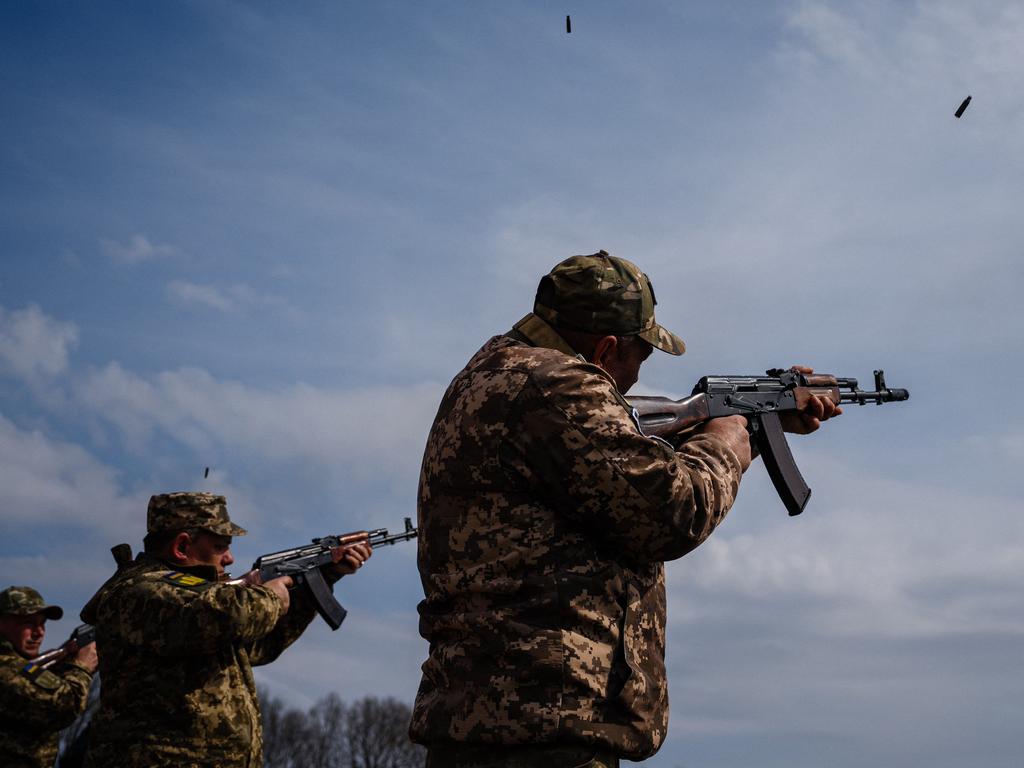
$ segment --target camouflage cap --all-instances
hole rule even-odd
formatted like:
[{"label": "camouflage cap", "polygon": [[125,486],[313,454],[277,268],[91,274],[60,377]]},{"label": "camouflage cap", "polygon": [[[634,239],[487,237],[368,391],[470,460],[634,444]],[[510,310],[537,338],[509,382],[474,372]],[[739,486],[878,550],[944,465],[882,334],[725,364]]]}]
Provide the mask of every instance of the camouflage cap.
[{"label": "camouflage cap", "polygon": [[225,496],[202,492],[177,492],[152,496],[149,503],[147,517],[147,533],[156,533],[194,528],[200,528],[216,534],[228,536],[240,536],[246,534],[246,530],[230,521],[227,510]]},{"label": "camouflage cap", "polygon": [[54,605],[46,605],[40,593],[31,587],[25,586],[11,586],[0,592],[0,614],[10,614],[22,616],[26,616],[42,612],[47,619],[58,620],[64,615],[61,607]]},{"label": "camouflage cap", "polygon": [[573,256],[561,262],[542,278],[537,291],[533,313],[551,325],[585,332],[621,336],[638,335],[657,348],[674,355],[682,355],[686,346],[681,339],[656,323],[654,309],[657,302],[649,278],[632,262],[613,256],[602,250],[595,254]]}]

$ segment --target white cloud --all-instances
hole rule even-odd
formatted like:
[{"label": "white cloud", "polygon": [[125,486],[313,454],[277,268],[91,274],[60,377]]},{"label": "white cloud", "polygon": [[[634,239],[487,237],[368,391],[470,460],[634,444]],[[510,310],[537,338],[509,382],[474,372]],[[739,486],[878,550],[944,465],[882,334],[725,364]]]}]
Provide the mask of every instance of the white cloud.
[{"label": "white cloud", "polygon": [[175,280],[168,283],[166,287],[167,294],[174,300],[186,305],[197,305],[224,312],[234,311],[237,307],[237,301],[223,292],[212,286],[199,284],[179,280]]},{"label": "white cloud", "polygon": [[847,13],[820,2],[802,2],[788,20],[792,27],[804,34],[808,44],[808,59],[819,65],[823,60],[837,62],[858,73],[878,67],[884,52],[880,47],[878,38],[851,13]]},{"label": "white cloud", "polygon": [[[1020,503],[1013,497],[979,496],[930,483],[922,484],[863,475],[845,463],[816,456],[805,468],[819,489],[809,509],[798,518],[787,519],[762,478],[744,484],[739,503],[723,527],[702,546],[671,569],[674,608],[687,624],[720,605],[756,603],[766,613],[791,614],[794,604],[807,606],[793,629],[842,637],[868,632],[875,637],[930,637],[982,632],[1024,634],[1023,601],[1016,591],[991,587],[1024,581],[1024,521]],[[746,516],[774,513],[779,519],[751,533]],[[749,472],[764,471],[758,461]]]},{"label": "white cloud", "polygon": [[78,328],[73,324],[55,320],[44,313],[34,304],[24,309],[8,312],[0,305],[0,370],[6,369],[22,377],[30,379],[40,376],[53,376],[62,372],[68,367],[68,354],[78,341]]},{"label": "white cloud", "polygon": [[118,532],[140,520],[139,509],[144,509],[144,500],[126,498],[121,491],[116,471],[100,462],[80,446],[51,438],[38,430],[24,431],[0,413],[0,486],[3,490],[3,514],[5,526],[32,526],[47,531],[46,537],[53,536],[56,530],[70,531],[84,527],[100,529],[109,533]]},{"label": "white cloud", "polygon": [[143,378],[114,363],[78,377],[72,385],[78,402],[89,412],[115,425],[128,440],[138,445],[158,432],[204,454],[215,445],[227,445],[247,455],[279,461],[311,461],[326,467],[344,462],[364,473],[384,472],[415,476],[423,441],[442,393],[440,385],[424,384],[407,387],[386,386],[353,390],[328,390],[299,383],[277,391],[256,388],[237,381],[221,381],[200,369],[178,369]]},{"label": "white cloud", "polygon": [[165,286],[165,292],[170,300],[180,305],[205,308],[228,314],[246,313],[258,309],[275,310],[294,320],[302,316],[301,312],[290,305],[280,297],[259,292],[246,284],[236,284],[225,288],[183,280],[172,280]]},{"label": "white cloud", "polygon": [[110,239],[101,239],[100,244],[101,250],[113,260],[126,265],[134,265],[150,260],[172,256],[178,251],[172,245],[152,243],[148,238],[140,234],[136,234],[123,244]]}]

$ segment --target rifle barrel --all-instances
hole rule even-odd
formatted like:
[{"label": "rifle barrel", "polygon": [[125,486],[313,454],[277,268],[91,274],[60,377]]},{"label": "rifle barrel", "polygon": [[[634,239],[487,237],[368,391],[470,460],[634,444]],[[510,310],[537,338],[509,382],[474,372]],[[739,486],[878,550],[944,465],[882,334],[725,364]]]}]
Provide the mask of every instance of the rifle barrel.
[{"label": "rifle barrel", "polygon": [[894,402],[905,401],[909,399],[909,392],[905,389],[888,389],[881,391],[869,391],[855,390],[852,392],[840,392],[840,403],[855,403],[863,405],[869,402],[880,404],[886,402]]}]

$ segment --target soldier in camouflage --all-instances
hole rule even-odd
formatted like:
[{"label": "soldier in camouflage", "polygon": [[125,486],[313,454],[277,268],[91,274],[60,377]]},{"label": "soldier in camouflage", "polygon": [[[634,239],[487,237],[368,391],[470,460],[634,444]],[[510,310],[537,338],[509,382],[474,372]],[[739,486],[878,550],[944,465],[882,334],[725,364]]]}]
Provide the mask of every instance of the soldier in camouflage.
[{"label": "soldier in camouflage", "polygon": [[0,593],[0,713],[0,764],[6,768],[40,768],[52,766],[57,755],[59,731],[71,724],[85,710],[92,678],[97,665],[97,652],[94,644],[73,651],[60,663],[46,669],[32,662],[39,656],[47,620],[58,620],[64,615],[60,606],[46,605],[38,591],[26,586],[11,586]]},{"label": "soldier in camouflage", "polygon": [[[90,768],[183,767],[254,768],[262,767],[262,729],[252,666],[270,663],[301,635],[316,613],[313,601],[301,592],[289,596],[290,576],[259,583],[258,572],[249,572],[241,585],[224,583],[224,569],[232,564],[231,538],[247,532],[229,520],[224,496],[190,492],[152,496],[148,509],[145,551],[119,568],[82,611],[82,620],[96,625],[103,684],[86,763]],[[324,573],[330,583],[358,569],[371,553],[366,543],[349,546],[340,562]]]},{"label": "soldier in camouflage", "polygon": [[[623,395],[637,380],[640,366],[654,348],[679,356],[684,342],[655,322],[652,284],[636,265],[603,252],[560,262],[540,283],[534,309],[507,334],[494,337],[475,354],[446,390],[426,445],[418,494],[419,568],[426,598],[419,605],[421,634],[430,642],[409,733],[428,748],[427,768],[509,768],[618,765],[619,758],[645,759],[661,746],[669,721],[664,655],[666,608],[663,562],[683,556],[705,540],[730,510],[751,455],[744,417],[713,419],[675,445],[642,434]],[[814,401],[795,427],[808,432],[832,413],[831,403]]]}]

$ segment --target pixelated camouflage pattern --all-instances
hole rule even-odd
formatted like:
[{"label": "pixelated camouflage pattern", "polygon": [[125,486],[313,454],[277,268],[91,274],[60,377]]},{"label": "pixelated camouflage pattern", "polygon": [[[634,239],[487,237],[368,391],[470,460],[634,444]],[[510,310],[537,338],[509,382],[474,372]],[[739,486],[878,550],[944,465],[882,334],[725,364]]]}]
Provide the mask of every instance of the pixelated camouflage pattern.
[{"label": "pixelated camouflage pattern", "polygon": [[214,567],[176,568],[142,553],[135,562],[122,569],[100,589],[82,612],[82,620],[96,625],[102,682],[100,708],[95,719],[86,764],[90,768],[160,766],[218,766],[222,768],[256,768],[262,765],[262,729],[252,666],[270,663],[305,630],[315,613],[313,602],[300,593],[293,595],[289,612],[282,617],[282,603],[268,588],[217,583]]},{"label": "pixelated camouflage pattern", "polygon": [[706,539],[732,506],[742,473],[736,454],[714,435],[695,436],[674,452],[668,443],[642,435],[610,377],[601,369],[559,351],[501,335],[490,340],[450,384],[432,427],[423,459],[418,499],[420,533],[418,561],[425,598],[419,605],[421,633],[430,643],[409,733],[423,744],[591,744],[637,760],[653,754],[663,741],[669,718],[664,662],[665,602],[663,561],[681,557]]},{"label": "pixelated camouflage pattern", "polygon": [[12,644],[5,640],[0,640],[0,767],[9,768],[48,768],[53,765],[57,754],[59,731],[72,723],[85,709],[92,677],[91,672],[74,662],[65,663],[33,674],[25,669],[32,664],[16,652]]},{"label": "pixelated camouflage pattern", "polygon": [[175,492],[152,496],[148,505],[147,518],[147,533],[155,533],[193,528],[200,528],[220,535],[231,536],[241,536],[247,533],[245,529],[232,522],[228,515],[226,500],[225,496],[202,492]]},{"label": "pixelated camouflage pattern", "polygon": [[33,588],[26,586],[11,586],[0,592],[0,614],[10,614],[22,616],[26,616],[41,612],[45,614],[46,618],[52,620],[60,620],[63,615],[63,609],[55,605],[47,605],[39,592]]},{"label": "pixelated camouflage pattern", "polygon": [[535,300],[534,314],[551,325],[585,332],[623,336],[638,335],[657,348],[674,355],[685,353],[685,344],[680,338],[658,324],[655,319],[656,299],[650,279],[638,266],[627,260],[613,256],[602,250],[595,254],[573,256],[561,262],[540,280]]}]

